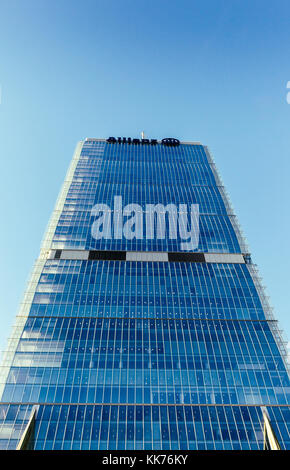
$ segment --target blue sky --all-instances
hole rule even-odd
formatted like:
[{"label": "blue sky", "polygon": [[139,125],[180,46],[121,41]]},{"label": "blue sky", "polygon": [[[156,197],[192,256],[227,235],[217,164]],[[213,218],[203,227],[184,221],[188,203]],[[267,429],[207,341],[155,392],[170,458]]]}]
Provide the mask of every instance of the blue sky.
[{"label": "blue sky", "polygon": [[105,138],[111,135],[138,137],[143,130],[149,138],[175,137],[185,141],[200,141],[208,146],[212,152],[265,284],[280,326],[290,339],[289,304],[289,198],[290,105],[287,101],[287,83],[290,79],[290,1],[222,0],[134,0],[20,0],[2,0],[0,4],[0,77],[1,96],[0,113],[1,200],[0,331],[0,349],[4,348],[18,309],[31,268],[38,255],[41,240],[77,141],[87,137]]}]

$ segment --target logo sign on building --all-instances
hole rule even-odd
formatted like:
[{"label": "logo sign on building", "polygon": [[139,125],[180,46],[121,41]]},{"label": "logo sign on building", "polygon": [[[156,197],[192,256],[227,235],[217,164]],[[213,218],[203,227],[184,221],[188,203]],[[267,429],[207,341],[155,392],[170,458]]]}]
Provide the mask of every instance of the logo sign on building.
[{"label": "logo sign on building", "polygon": [[[126,137],[119,137],[117,138],[113,137],[109,137],[107,140],[108,143],[113,143],[113,144],[117,143],[122,144],[122,143],[129,144],[154,145],[158,144],[158,143],[157,139],[146,139],[144,138],[142,139]],[[161,144],[165,146],[175,147],[180,145],[180,141],[178,139],[174,138],[165,138],[161,140]]]},{"label": "logo sign on building", "polygon": [[174,138],[165,138],[163,139],[162,139],[161,143],[166,146],[178,146],[180,145],[180,141],[178,139]]}]

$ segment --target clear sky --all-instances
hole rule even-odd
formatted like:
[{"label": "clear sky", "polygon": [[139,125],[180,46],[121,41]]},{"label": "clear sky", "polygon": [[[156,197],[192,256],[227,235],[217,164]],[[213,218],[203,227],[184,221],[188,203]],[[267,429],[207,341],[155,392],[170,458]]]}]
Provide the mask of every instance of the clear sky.
[{"label": "clear sky", "polygon": [[209,146],[223,179],[265,285],[281,329],[290,337],[289,304],[289,268],[290,264],[289,237],[290,106],[287,102],[287,83],[290,79],[290,0],[57,0],[1,0],[0,5],[0,112],[1,200],[0,333],[0,349],[4,348],[17,312],[30,271],[39,251],[40,243],[77,141],[89,137],[106,138],[111,135],[139,137],[142,130],[150,138],[176,137],[185,141],[199,141]]}]

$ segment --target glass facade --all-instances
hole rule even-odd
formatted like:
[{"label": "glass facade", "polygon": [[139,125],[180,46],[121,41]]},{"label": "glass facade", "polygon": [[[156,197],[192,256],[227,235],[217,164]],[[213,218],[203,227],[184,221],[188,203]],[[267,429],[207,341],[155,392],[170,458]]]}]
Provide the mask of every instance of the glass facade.
[{"label": "glass facade", "polygon": [[[177,146],[143,143],[111,143],[101,139],[88,139],[78,144],[50,221],[2,363],[0,381],[0,449],[16,449],[34,408],[36,416],[31,448],[38,450],[100,449],[203,450],[263,449],[263,411],[265,407],[281,449],[290,449],[289,375],[287,371],[286,350],[254,265],[212,158],[206,146],[196,143],[182,143]],[[93,209],[99,203],[110,215],[117,195],[124,206],[137,203],[145,213],[149,204],[199,205],[199,245],[185,254],[181,249],[179,239],[174,239],[166,229],[162,237],[95,237],[91,227],[96,219]]]}]

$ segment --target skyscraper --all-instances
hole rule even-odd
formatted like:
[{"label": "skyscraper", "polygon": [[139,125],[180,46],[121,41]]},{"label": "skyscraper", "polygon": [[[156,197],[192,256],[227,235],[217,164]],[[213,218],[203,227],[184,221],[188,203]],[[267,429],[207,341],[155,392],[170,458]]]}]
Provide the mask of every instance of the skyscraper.
[{"label": "skyscraper", "polygon": [[266,445],[289,450],[289,377],[287,373],[286,350],[232,208],[207,147],[197,143],[180,142],[176,139],[112,138],[106,139],[88,139],[78,144],[50,221],[10,339],[1,370],[0,445],[2,449],[30,448],[39,450],[60,449],[184,449],[262,449]]}]

